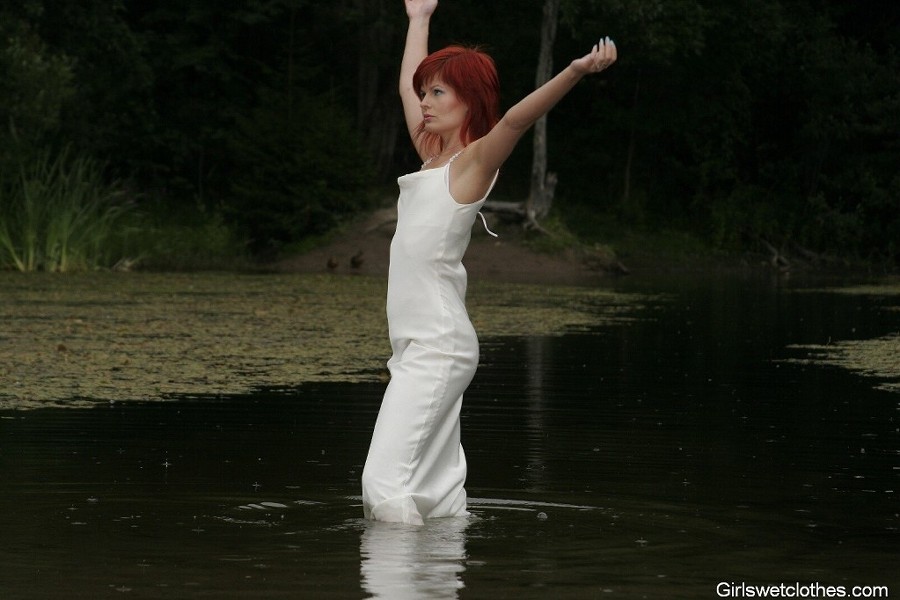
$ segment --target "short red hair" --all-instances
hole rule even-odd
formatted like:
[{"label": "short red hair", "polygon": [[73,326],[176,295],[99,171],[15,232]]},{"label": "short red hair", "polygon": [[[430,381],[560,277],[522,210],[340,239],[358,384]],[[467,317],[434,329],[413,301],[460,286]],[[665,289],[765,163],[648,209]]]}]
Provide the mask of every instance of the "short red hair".
[{"label": "short red hair", "polygon": [[[465,145],[486,135],[499,122],[499,79],[495,63],[491,57],[477,48],[452,45],[429,55],[421,62],[413,76],[413,89],[417,92],[434,79],[440,79],[454,90],[457,96],[468,108],[468,112],[463,122],[460,132],[460,141]],[[421,147],[427,152],[439,151],[443,150],[441,138],[436,134],[424,132],[424,121],[416,128],[416,140],[421,139]]]}]

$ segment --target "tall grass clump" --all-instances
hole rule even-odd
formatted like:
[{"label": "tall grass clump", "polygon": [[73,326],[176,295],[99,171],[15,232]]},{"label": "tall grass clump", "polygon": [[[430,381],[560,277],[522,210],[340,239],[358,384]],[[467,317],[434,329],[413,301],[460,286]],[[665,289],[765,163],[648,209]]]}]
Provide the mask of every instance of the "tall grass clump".
[{"label": "tall grass clump", "polygon": [[65,151],[57,153],[42,151],[34,158],[20,165],[16,173],[0,173],[0,268],[23,271],[42,271],[61,272],[92,269],[112,266],[123,257],[114,255],[115,248],[121,248],[117,228],[128,207],[121,189],[104,181],[101,165],[90,158]]}]

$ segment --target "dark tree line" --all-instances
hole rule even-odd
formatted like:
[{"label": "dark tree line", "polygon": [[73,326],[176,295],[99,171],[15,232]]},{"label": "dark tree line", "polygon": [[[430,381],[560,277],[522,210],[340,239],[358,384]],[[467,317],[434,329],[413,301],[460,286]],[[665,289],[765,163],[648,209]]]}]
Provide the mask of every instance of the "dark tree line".
[{"label": "dark tree line", "polygon": [[[406,26],[401,0],[16,0],[0,8],[0,169],[7,171],[39,149],[68,146],[108,163],[111,176],[130,180],[145,204],[172,211],[185,206],[222,216],[263,253],[323,231],[371,202],[374,194],[417,163],[404,136],[395,79]],[[561,0],[553,61],[557,69],[603,35],[612,35],[620,49],[620,62],[605,75],[585,81],[549,118],[548,169],[558,174],[557,207],[583,205],[635,226],[674,226],[693,230],[725,248],[757,243],[896,261],[900,254],[900,5],[873,1],[809,0]],[[497,60],[507,106],[534,87],[544,0],[444,0],[434,21],[433,43],[481,43]],[[531,181],[531,150],[524,143],[505,169],[497,197],[524,201]]]}]

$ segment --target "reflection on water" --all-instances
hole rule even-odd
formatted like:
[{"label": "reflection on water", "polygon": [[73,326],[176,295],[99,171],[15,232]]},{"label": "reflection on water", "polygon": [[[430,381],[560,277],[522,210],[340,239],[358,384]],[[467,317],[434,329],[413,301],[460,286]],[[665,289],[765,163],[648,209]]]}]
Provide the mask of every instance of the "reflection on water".
[{"label": "reflection on water", "polygon": [[429,520],[422,528],[403,524],[374,522],[367,523],[360,539],[360,569],[363,588],[374,598],[393,600],[418,600],[423,598],[446,599],[457,599],[459,590],[464,587],[462,574],[465,569],[465,531],[469,523],[469,517]]},{"label": "reflection on water", "polygon": [[359,477],[383,390],[383,383],[315,383],[294,390],[234,397],[185,398],[163,403],[111,403],[89,410],[0,411],[0,536],[0,597],[18,600],[97,598],[416,598],[714,598],[717,582],[819,582],[825,585],[900,585],[895,567],[900,530],[900,433],[897,422],[900,395],[878,388],[876,381],[839,368],[789,362],[793,345],[826,344],[831,340],[874,339],[900,331],[900,315],[865,297],[793,292],[750,282],[716,282],[692,287],[672,285],[668,302],[649,308],[643,320],[560,337],[484,338],[482,365],[467,395],[462,416],[472,518],[433,521],[421,528],[364,521],[359,499]]}]

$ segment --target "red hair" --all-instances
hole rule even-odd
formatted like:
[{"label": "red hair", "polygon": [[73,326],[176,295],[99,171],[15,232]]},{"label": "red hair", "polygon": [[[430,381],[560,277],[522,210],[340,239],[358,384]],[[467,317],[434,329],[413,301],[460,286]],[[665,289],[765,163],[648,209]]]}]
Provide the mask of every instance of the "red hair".
[{"label": "red hair", "polygon": [[[457,96],[468,108],[460,132],[460,141],[465,145],[486,135],[499,122],[499,79],[495,63],[491,57],[477,48],[452,45],[429,55],[421,62],[413,76],[413,89],[417,91],[433,80],[438,78],[451,87]],[[437,134],[424,132],[424,121],[416,128],[416,139],[421,141],[421,147],[427,152],[443,150],[443,141]]]}]

